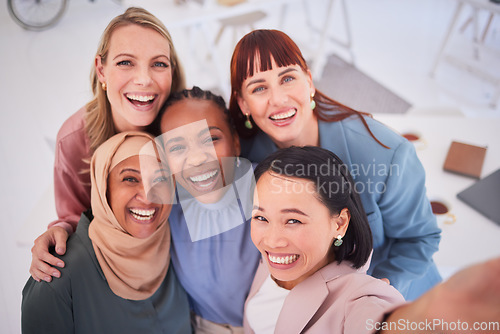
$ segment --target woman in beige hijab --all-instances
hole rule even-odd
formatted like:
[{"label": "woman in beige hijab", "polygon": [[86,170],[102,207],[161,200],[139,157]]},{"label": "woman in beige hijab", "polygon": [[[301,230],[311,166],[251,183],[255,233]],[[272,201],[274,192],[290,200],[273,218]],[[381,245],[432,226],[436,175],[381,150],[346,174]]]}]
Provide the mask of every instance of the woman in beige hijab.
[{"label": "woman in beige hijab", "polygon": [[68,251],[62,258],[68,264],[62,270],[61,278],[49,283],[29,279],[23,291],[22,314],[22,333],[165,333],[190,333],[189,310],[186,294],[178,282],[174,271],[169,265],[170,231],[167,219],[170,212],[173,187],[168,171],[164,168],[152,137],[142,132],[123,132],[112,137],[97,149],[91,161],[91,195],[92,213],[82,214],[77,230],[69,240]]}]

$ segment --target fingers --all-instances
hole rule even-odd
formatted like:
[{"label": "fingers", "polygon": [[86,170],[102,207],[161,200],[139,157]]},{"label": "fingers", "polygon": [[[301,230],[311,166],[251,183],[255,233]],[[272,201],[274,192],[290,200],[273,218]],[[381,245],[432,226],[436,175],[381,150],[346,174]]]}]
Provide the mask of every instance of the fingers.
[{"label": "fingers", "polygon": [[39,282],[42,280],[49,282],[52,280],[52,277],[60,277],[61,273],[53,266],[62,267],[65,265],[63,261],[49,253],[49,247],[55,245],[57,250],[58,254],[64,254],[66,249],[66,241],[68,237],[68,233],[62,227],[52,227],[36,239],[31,250],[32,254],[32,262],[29,270],[32,277]]},{"label": "fingers", "polygon": [[390,280],[387,278],[381,278],[380,280],[384,282],[385,282],[390,285]]},{"label": "fingers", "polygon": [[61,228],[57,228],[54,232],[53,236],[54,236],[55,245],[55,249],[57,253],[57,254],[61,255],[65,254],[66,250],[66,242],[68,238],[68,233],[65,229]]},{"label": "fingers", "polygon": [[32,262],[29,272],[33,278],[34,279],[39,282],[43,280],[47,282],[51,282],[52,278],[52,276],[55,277],[60,277],[60,272],[56,269],[44,261],[33,259]]},{"label": "fingers", "polygon": [[34,279],[38,281],[43,280],[49,282],[52,280],[52,276],[56,277],[60,277],[60,271],[52,266],[64,267],[64,262],[60,259],[52,255],[48,252],[48,248],[43,249],[39,246],[35,245],[32,249],[32,262],[30,268],[30,273]]}]

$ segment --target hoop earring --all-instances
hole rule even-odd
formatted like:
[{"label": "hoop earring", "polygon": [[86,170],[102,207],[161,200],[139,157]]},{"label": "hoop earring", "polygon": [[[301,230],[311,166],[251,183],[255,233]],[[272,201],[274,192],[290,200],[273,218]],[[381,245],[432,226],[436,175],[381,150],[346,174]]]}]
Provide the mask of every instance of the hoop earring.
[{"label": "hoop earring", "polygon": [[338,247],[342,245],[343,243],[342,236],[339,234],[336,238],[335,243],[334,241],[334,246]]},{"label": "hoop earring", "polygon": [[105,82],[103,82],[102,85],[101,84],[103,90],[106,91],[107,90],[107,86]]},{"label": "hoop earring", "polygon": [[246,120],[244,124],[246,128],[250,130],[251,128],[252,130],[253,126],[250,120],[250,117],[248,113],[246,113],[245,116],[246,116]]},{"label": "hoop earring", "polygon": [[316,94],[312,93],[311,95],[311,99],[310,104],[311,110],[314,110],[316,106],[316,103],[314,99],[314,95]]}]

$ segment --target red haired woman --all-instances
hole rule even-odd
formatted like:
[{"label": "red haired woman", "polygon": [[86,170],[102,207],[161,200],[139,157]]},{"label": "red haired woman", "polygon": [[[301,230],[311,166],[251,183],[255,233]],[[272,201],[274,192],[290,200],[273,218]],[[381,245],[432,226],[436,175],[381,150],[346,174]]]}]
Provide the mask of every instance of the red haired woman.
[{"label": "red haired woman", "polygon": [[236,46],[231,61],[231,92],[230,107],[242,145],[242,156],[254,162],[260,162],[269,154],[279,148],[310,145],[322,147],[336,153],[349,168],[361,197],[373,233],[374,253],[369,273],[378,278],[386,278],[408,299],[415,299],[442,279],[431,257],[437,251],[440,238],[440,232],[426,195],[424,170],[411,143],[365,113],[359,112],[341,104],[325,95],[315,88],[311,73],[298,47],[289,36],[278,30],[255,30],[243,37]]}]

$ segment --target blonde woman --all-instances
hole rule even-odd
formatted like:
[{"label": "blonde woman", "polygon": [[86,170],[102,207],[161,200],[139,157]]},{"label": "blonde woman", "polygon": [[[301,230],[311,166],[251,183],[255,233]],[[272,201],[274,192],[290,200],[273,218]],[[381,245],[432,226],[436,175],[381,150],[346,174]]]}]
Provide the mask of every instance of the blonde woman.
[{"label": "blonde woman", "polygon": [[90,102],[74,114],[62,125],[57,137],[54,171],[55,201],[58,219],[49,224],[49,229],[36,240],[32,250],[33,256],[30,272],[33,278],[38,281],[42,280],[51,281],[51,276],[60,277],[60,272],[51,266],[64,267],[64,262],[48,253],[48,245],[55,245],[57,254],[62,255],[66,251],[65,239],[76,230],[81,213],[90,207],[90,181],[88,161],[97,147],[115,134],[124,131],[145,131],[156,118],[161,107],[171,93],[183,89],[185,84],[184,75],[169,33],[161,21],[144,9],[131,7],[111,21],[104,31],[96,53],[91,75],[91,83],[94,96]]}]

